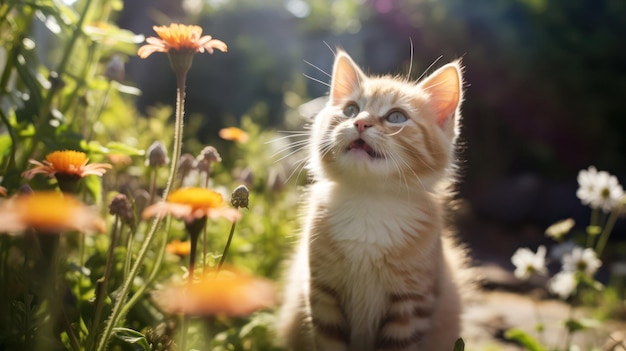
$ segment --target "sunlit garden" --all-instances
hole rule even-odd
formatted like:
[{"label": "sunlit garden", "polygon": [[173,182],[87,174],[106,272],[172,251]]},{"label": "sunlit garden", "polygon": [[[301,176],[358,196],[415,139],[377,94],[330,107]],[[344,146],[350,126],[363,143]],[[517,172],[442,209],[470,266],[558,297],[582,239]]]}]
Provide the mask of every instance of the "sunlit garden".
[{"label": "sunlit garden", "polygon": [[460,0],[328,0],[248,1],[1,0],[0,9],[0,350],[284,350],[276,332],[286,270],[301,228],[301,207],[307,184],[306,151],[310,120],[325,102],[335,50],[344,47],[367,72],[399,74],[417,80],[443,63],[461,58],[466,72],[457,188],[450,222],[470,253],[477,282],[468,287],[462,338],[449,350],[626,350],[626,195],[619,180],[626,176],[623,97],[626,74],[623,67],[626,4],[608,0],[602,5],[520,0],[471,5]]}]

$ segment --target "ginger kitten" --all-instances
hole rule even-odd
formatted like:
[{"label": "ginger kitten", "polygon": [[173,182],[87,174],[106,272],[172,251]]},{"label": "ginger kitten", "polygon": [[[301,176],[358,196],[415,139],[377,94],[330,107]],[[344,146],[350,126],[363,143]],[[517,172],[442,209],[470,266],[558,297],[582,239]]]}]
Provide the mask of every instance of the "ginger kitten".
[{"label": "ginger kitten", "polygon": [[279,332],[287,347],[294,351],[451,350],[460,333],[460,317],[461,305],[455,272],[464,255],[448,243],[444,230],[444,209],[447,198],[443,184],[450,183],[454,159],[455,141],[458,133],[462,95],[462,76],[459,62],[449,63],[418,83],[399,78],[366,76],[345,52],[339,51],[335,58],[328,104],[314,119],[310,143],[308,168],[313,182],[309,189],[302,236],[290,270],[279,322]]}]

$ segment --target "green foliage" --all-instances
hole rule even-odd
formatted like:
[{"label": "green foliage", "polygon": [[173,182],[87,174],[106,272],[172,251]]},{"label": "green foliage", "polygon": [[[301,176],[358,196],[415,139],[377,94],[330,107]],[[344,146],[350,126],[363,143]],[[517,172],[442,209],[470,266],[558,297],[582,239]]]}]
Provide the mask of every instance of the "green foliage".
[{"label": "green foliage", "polygon": [[542,346],[539,342],[523,330],[514,328],[507,330],[505,334],[505,338],[516,342],[522,345],[526,349],[530,351],[547,351],[547,349]]},{"label": "green foliage", "polygon": [[151,349],[146,338],[143,334],[132,329],[126,328],[114,328],[115,337],[127,343],[132,345],[132,349],[136,351],[150,351]]}]

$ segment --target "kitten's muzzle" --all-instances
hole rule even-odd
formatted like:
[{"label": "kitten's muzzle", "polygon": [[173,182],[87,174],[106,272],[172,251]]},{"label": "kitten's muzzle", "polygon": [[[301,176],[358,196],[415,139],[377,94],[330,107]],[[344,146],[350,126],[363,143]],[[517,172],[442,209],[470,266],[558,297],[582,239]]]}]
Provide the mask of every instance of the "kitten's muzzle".
[{"label": "kitten's muzzle", "polygon": [[353,150],[362,150],[366,152],[370,157],[375,158],[383,158],[382,155],[378,154],[369,144],[362,139],[359,138],[350,143],[349,148],[348,146],[348,151]]}]

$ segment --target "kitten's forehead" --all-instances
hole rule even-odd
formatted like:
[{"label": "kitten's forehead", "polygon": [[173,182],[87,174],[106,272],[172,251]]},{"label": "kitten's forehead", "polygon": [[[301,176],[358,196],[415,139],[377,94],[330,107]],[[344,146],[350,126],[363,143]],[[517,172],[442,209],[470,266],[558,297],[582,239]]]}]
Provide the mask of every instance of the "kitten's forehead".
[{"label": "kitten's forehead", "polygon": [[392,108],[399,108],[408,109],[413,108],[413,104],[419,94],[419,90],[413,83],[399,81],[390,77],[386,76],[385,77],[369,78],[363,85],[362,98],[366,108],[374,112],[381,114],[385,113]]}]

